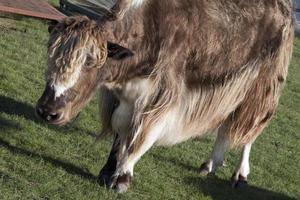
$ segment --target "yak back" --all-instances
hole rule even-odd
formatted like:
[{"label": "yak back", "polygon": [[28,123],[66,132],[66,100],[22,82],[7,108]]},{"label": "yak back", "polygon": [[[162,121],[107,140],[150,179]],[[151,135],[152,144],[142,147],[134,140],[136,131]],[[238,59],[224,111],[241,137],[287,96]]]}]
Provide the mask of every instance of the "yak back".
[{"label": "yak back", "polygon": [[125,81],[140,76],[147,76],[151,74],[166,73],[177,80],[183,80],[189,89],[212,84],[222,84],[242,72],[246,66],[251,67],[248,63],[262,62],[276,53],[282,42],[282,33],[285,26],[293,21],[292,6],[289,0],[206,0],[147,0],[141,8],[133,9],[120,20],[114,23],[109,23],[108,39],[123,46],[127,47],[134,52],[135,57],[122,61],[108,61],[109,70],[114,69],[109,80]]}]

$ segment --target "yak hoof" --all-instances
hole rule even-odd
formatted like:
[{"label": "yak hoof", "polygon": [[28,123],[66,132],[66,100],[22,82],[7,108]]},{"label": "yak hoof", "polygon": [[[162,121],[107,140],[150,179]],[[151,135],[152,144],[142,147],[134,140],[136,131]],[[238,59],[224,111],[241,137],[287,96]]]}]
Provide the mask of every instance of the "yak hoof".
[{"label": "yak hoof", "polygon": [[111,184],[114,172],[108,171],[101,171],[98,177],[98,183],[102,186],[110,186]]},{"label": "yak hoof", "polygon": [[127,174],[124,174],[118,177],[115,188],[117,193],[125,193],[128,189],[130,185],[130,181],[131,177],[130,174],[126,173]]},{"label": "yak hoof", "polygon": [[127,191],[129,187],[129,183],[117,183],[116,188],[115,189],[117,193],[121,194],[127,192]]},{"label": "yak hoof", "polygon": [[207,162],[204,162],[200,167],[200,175],[205,176],[209,175],[211,173]]},{"label": "yak hoof", "polygon": [[116,175],[112,177],[110,183],[109,187],[112,189],[115,189],[117,193],[125,193],[128,189],[130,185],[130,182],[131,178],[130,174],[126,173],[127,174],[120,175]]},{"label": "yak hoof", "polygon": [[246,187],[247,187],[248,184],[247,179],[247,178],[241,175],[236,175],[236,173],[234,173],[232,177],[232,188],[237,189],[242,189]]}]

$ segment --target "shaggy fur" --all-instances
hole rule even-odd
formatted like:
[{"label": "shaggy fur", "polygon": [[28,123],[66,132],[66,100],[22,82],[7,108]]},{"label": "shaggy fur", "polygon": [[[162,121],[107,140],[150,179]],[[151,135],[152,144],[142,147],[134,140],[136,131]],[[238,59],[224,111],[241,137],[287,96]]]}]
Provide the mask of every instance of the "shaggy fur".
[{"label": "shaggy fur", "polygon": [[[280,92],[281,85],[286,76],[288,63],[291,55],[293,32],[293,21],[291,11],[291,5],[286,1],[215,1],[208,2],[202,1],[157,1],[153,0],[144,6],[143,12],[129,13],[122,22],[107,25],[108,38],[131,49],[135,53],[135,57],[120,64],[107,63],[113,70],[109,82],[125,82],[136,76],[148,76],[152,81],[152,85],[143,101],[138,101],[137,107],[138,113],[133,117],[135,129],[142,125],[145,133],[141,133],[137,143],[141,143],[148,129],[160,115],[176,105],[180,123],[185,133],[184,138],[201,134],[216,128],[227,119],[227,123],[232,120],[228,133],[233,145],[244,145],[257,136],[273,114]],[[143,113],[141,119],[139,113]]]},{"label": "shaggy fur", "polygon": [[[77,87],[83,103],[72,108],[80,111],[95,87],[101,85],[102,91],[100,108],[102,111],[103,133],[117,134],[118,150],[111,150],[118,156],[110,156],[117,160],[112,184],[116,184],[121,192],[129,185],[124,186],[125,175],[132,175],[134,163],[154,144],[171,145],[222,128],[222,138],[231,145],[247,147],[246,152],[250,151],[251,144],[269,122],[275,111],[282,88],[287,75],[287,71],[292,52],[293,36],[293,15],[291,2],[287,0],[253,0],[249,1],[229,0],[214,0],[210,1],[200,0],[147,0],[141,1],[119,0],[112,10],[116,17],[107,16],[107,21],[97,23],[84,17],[69,18],[59,23],[51,33],[49,44],[49,69],[47,74],[51,81],[58,81],[67,88]],[[84,93],[80,92],[88,84],[80,79],[89,54],[92,54],[90,61],[97,75],[97,82],[89,83]]]}]

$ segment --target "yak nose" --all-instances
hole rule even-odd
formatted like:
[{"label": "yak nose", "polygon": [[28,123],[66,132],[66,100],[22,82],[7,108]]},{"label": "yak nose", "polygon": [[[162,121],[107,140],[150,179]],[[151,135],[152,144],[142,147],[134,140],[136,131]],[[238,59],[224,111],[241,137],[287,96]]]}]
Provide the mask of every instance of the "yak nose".
[{"label": "yak nose", "polygon": [[43,119],[44,120],[48,122],[52,122],[58,119],[59,119],[60,115],[58,112],[54,112],[52,111],[46,107],[42,106],[37,106],[36,111],[37,115]]}]

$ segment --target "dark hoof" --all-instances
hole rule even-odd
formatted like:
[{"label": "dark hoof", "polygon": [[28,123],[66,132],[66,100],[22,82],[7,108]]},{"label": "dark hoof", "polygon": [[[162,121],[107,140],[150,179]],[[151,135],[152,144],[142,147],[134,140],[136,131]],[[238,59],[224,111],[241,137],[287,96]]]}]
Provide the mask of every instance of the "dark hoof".
[{"label": "dark hoof", "polygon": [[240,175],[237,178],[237,176],[235,173],[232,177],[232,188],[237,189],[241,189],[246,188],[248,184],[247,179],[247,178]]},{"label": "dark hoof", "polygon": [[209,175],[210,173],[209,169],[208,164],[209,163],[205,162],[200,166],[200,175],[205,176]]},{"label": "dark hoof", "polygon": [[104,171],[100,172],[100,173],[98,177],[98,183],[102,186],[110,186],[112,182],[113,174],[113,172],[107,171]]}]

